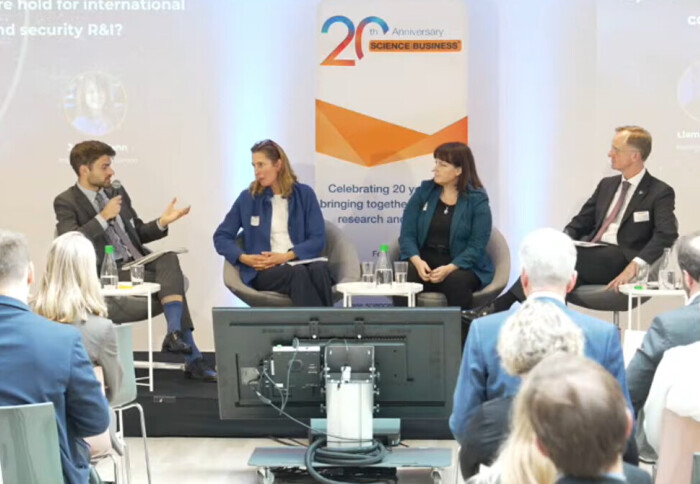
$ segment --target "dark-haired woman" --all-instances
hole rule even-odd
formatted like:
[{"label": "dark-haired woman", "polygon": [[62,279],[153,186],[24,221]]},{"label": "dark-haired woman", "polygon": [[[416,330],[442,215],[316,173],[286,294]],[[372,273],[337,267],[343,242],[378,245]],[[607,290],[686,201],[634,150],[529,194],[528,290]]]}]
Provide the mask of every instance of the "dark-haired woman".
[{"label": "dark-haired woman", "polygon": [[[239,269],[243,282],[259,291],[273,291],[288,295],[295,306],[332,306],[331,277],[327,262],[316,262],[291,266],[285,263],[297,259],[301,260],[319,257],[325,244],[325,225],[317,198],[312,188],[298,182],[284,151],[275,141],[265,140],[254,145],[251,149],[255,179],[248,188],[241,193],[231,209],[217,229],[213,237],[216,251]],[[234,242],[242,229],[243,249]]]},{"label": "dark-haired woman", "polygon": [[435,164],[433,169],[434,179],[424,181],[411,197],[404,211],[400,237],[401,260],[409,260],[408,281],[422,283],[426,292],[440,292],[446,295],[448,305],[468,309],[472,306],[473,292],[490,283],[493,278],[494,266],[485,250],[493,227],[488,197],[477,174],[473,155],[469,147],[463,143],[453,142],[440,145],[434,152]]}]

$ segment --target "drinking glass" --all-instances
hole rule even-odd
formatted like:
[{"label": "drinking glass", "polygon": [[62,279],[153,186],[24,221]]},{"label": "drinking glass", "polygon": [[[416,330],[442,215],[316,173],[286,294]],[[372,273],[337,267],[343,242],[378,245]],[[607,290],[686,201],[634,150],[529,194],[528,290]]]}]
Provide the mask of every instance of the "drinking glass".
[{"label": "drinking glass", "polygon": [[139,265],[137,266],[133,266],[130,270],[130,276],[133,287],[134,286],[144,283],[144,265]]},{"label": "drinking glass", "polygon": [[368,285],[375,285],[375,265],[374,261],[362,261],[361,264],[361,281]]},{"label": "drinking glass", "polygon": [[393,264],[394,269],[395,281],[398,284],[402,284],[407,282],[408,261],[395,261]]}]

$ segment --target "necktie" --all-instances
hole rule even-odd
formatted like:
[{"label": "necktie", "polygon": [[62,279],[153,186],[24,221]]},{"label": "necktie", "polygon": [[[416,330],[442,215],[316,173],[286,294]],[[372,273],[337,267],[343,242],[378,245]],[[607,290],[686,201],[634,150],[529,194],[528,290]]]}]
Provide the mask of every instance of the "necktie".
[{"label": "necktie", "polygon": [[[130,257],[136,259],[142,257],[141,253],[136,247],[115,218],[112,223],[109,223],[105,231],[111,244],[114,248],[115,252],[115,258],[125,261],[129,259]],[[106,195],[102,192],[98,192],[96,199],[99,209],[103,210],[108,201]]]},{"label": "necktie", "polygon": [[605,232],[609,226],[617,217],[624,203],[626,196],[628,190],[631,185],[627,180],[622,183],[621,191],[617,201],[613,209],[603,222],[600,228],[591,242],[599,242]]}]

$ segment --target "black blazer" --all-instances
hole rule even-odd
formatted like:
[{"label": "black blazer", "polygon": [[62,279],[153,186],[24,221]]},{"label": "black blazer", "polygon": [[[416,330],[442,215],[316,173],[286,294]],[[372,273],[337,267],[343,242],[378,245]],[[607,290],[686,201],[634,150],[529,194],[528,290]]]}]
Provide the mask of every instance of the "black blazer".
[{"label": "black blazer", "polygon": [[[99,221],[95,219],[97,213],[92,204],[77,186],[73,185],[54,199],[54,210],[56,217],[56,230],[59,235],[69,231],[78,231],[84,234],[94,245],[97,258],[98,268],[103,260],[105,246],[110,244],[105,231]],[[168,230],[161,231],[157,225],[156,219],[145,224],[138,216],[132,206],[130,198],[123,186],[120,191],[122,198],[120,216],[124,224],[125,230],[133,243],[143,254],[148,254],[148,250],[143,244],[163,238],[168,234]],[[109,198],[113,195],[110,189],[104,190]]]},{"label": "black blazer", "polygon": [[624,463],[623,468],[625,477],[625,481],[608,477],[601,477],[597,479],[590,479],[576,478],[565,476],[560,477],[556,482],[556,484],[621,484],[624,482],[628,484],[652,484],[651,476],[644,470],[634,466]]},{"label": "black blazer", "polygon": [[[618,244],[628,262],[638,257],[651,264],[663,254],[663,249],[672,246],[678,236],[678,223],[674,214],[675,202],[675,192],[669,185],[654,177],[647,171],[635,191],[623,215],[618,232]],[[579,212],[563,230],[575,240],[591,241],[604,221],[607,211],[622,180],[621,174],[602,179],[593,194],[585,203]],[[634,212],[648,212],[648,221],[634,222]]]}]

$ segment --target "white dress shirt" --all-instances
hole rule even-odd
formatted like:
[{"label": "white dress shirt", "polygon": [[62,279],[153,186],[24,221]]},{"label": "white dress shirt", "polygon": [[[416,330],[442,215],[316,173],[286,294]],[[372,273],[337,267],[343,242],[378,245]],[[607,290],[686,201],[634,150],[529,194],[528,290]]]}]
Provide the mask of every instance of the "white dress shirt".
[{"label": "white dress shirt", "polygon": [[270,243],[271,247],[271,252],[280,253],[286,253],[294,246],[289,235],[288,228],[289,208],[288,199],[284,198],[280,195],[274,195],[272,199],[272,210],[271,233]]},{"label": "white dress shirt", "polygon": [[648,442],[658,454],[662,428],[663,410],[667,408],[681,417],[689,417],[700,422],[700,386],[698,382],[698,369],[700,365],[700,341],[689,345],[675,347],[666,351],[656,371],[644,408],[644,430]]}]

